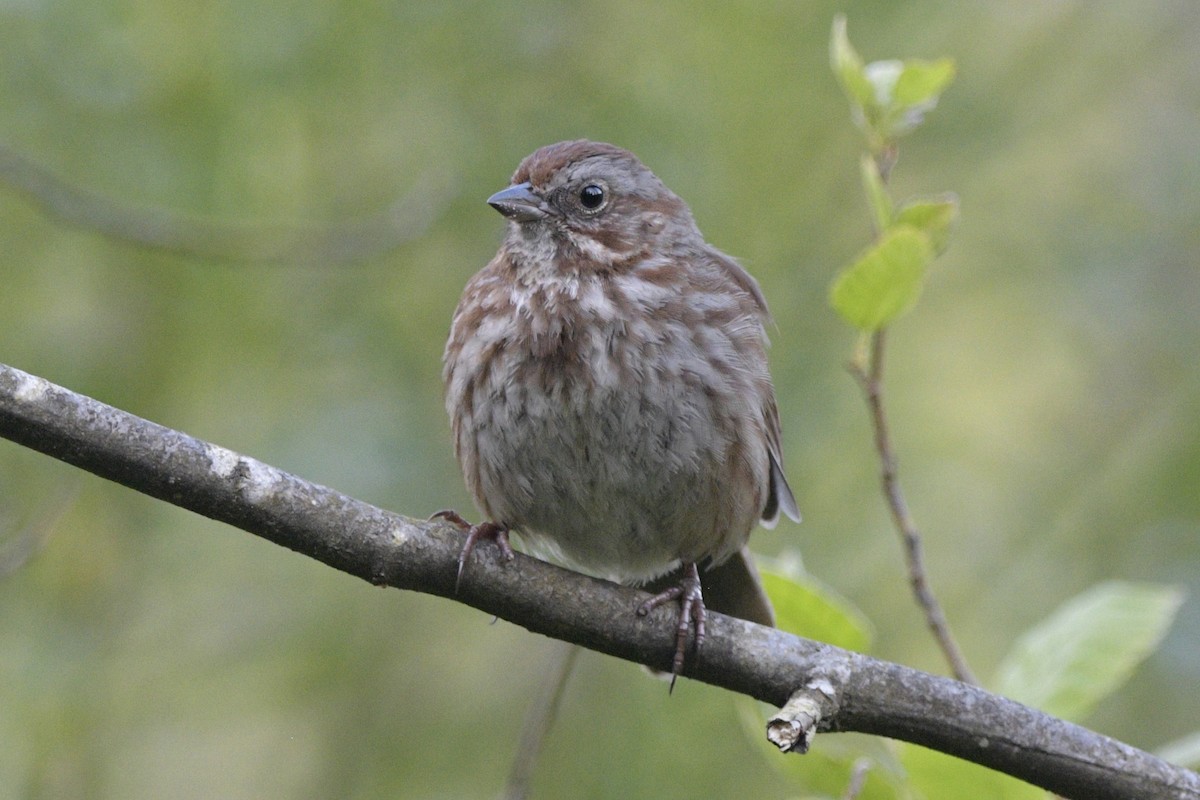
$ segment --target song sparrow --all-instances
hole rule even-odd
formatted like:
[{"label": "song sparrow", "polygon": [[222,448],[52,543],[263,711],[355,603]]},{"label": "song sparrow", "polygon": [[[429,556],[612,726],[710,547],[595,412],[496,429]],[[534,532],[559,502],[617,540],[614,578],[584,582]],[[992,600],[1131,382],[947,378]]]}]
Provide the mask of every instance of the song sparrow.
[{"label": "song sparrow", "polygon": [[509,556],[507,533],[514,530],[537,553],[598,576],[638,585],[677,569],[673,585],[638,608],[640,614],[676,599],[681,609],[672,674],[681,671],[690,627],[695,626],[697,648],[703,642],[705,613],[698,565],[706,566],[703,581],[709,607],[766,624],[774,619],[743,545],[757,521],[772,528],[781,511],[798,522],[797,506],[781,469],[780,425],[765,353],[767,306],[756,281],[735,261],[706,243],[686,205],[630,152],[608,144],[579,140],[545,146],[522,161],[508,186],[487,201],[509,220],[507,235],[495,258],[468,282],[457,308],[444,356],[444,380],[456,451],[468,488],[488,521],[472,528],[459,562],[459,572],[479,538],[494,538]]}]

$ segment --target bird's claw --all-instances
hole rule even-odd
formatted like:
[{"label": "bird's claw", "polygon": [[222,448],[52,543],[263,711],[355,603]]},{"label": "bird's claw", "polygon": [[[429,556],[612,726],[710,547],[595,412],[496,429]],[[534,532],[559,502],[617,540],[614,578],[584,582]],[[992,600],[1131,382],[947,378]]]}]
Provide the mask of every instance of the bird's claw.
[{"label": "bird's claw", "polygon": [[467,533],[467,538],[459,554],[455,585],[455,593],[457,594],[467,560],[480,540],[491,539],[498,546],[505,561],[512,561],[515,557],[515,553],[509,541],[507,527],[498,523],[487,521],[472,525],[454,510],[441,510],[432,515],[430,519],[444,519]]},{"label": "bird's claw", "polygon": [[684,665],[689,631],[694,627],[695,631],[694,650],[698,652],[705,638],[706,609],[704,604],[698,570],[694,562],[685,565],[680,583],[653,596],[641,604],[636,611],[639,616],[644,616],[650,613],[653,609],[670,602],[678,601],[680,609],[676,635],[676,649],[672,664],[671,679],[669,691],[673,691],[674,685]]}]

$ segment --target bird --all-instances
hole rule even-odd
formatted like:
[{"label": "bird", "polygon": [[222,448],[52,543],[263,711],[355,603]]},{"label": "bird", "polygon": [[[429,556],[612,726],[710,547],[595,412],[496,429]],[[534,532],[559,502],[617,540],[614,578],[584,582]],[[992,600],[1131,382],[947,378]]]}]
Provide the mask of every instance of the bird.
[{"label": "bird", "polygon": [[469,532],[458,563],[459,580],[476,544],[490,539],[511,559],[510,531],[534,554],[591,575],[658,591],[634,610],[641,616],[662,605],[679,604],[671,685],[683,669],[692,630],[697,653],[703,645],[708,608],[770,626],[775,618],[745,543],[756,524],[772,528],[782,514],[798,522],[801,516],[782,467],[780,416],[766,358],[768,308],[759,284],[738,262],[706,242],[687,205],[632,153],[615,145],[581,139],[543,146],[521,161],[508,186],[486,200],[508,223],[496,256],[468,281],[453,316],[443,359],[445,398],[457,457],[469,491],[486,520],[473,525],[452,510],[437,513]]}]

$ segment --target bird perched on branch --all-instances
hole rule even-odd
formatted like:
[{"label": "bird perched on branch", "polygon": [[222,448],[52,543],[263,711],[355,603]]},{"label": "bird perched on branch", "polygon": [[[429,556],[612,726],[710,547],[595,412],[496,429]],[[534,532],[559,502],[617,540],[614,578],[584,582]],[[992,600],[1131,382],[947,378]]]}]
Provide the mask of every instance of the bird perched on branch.
[{"label": "bird perched on branch", "polygon": [[508,186],[487,201],[510,222],[498,254],[468,282],[454,315],[444,358],[445,397],[457,454],[468,488],[487,520],[471,527],[451,511],[444,514],[470,530],[459,564],[460,576],[477,541],[492,538],[511,556],[507,535],[515,531],[534,552],[584,572],[630,584],[666,587],[636,609],[640,615],[668,602],[679,602],[674,676],[681,672],[691,629],[698,649],[704,638],[705,607],[770,625],[774,617],[744,545],[756,523],[772,528],[781,513],[799,521],[798,509],[781,467],[780,422],[765,354],[767,305],[756,281],[738,263],[706,242],[686,205],[630,152],[611,145],[577,139],[543,147],[522,161]]}]

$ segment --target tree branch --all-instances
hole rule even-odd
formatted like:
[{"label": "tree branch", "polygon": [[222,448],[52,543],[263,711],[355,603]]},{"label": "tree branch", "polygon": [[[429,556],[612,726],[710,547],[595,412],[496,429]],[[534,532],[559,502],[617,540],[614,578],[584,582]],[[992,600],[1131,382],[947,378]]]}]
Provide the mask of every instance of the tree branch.
[{"label": "tree branch", "polygon": [[47,212],[71,224],[117,239],[171,252],[230,261],[325,266],[360,262],[390,251],[423,233],[452,200],[457,180],[447,171],[430,169],[420,175],[411,189],[384,209],[368,217],[348,222],[296,224],[246,223],[202,217],[164,209],[133,206],[76,185],[0,141],[0,180],[27,194]]},{"label": "tree branch", "polygon": [[[133,489],[243,529],[370,582],[448,597],[454,596],[456,560],[464,538],[453,525],[411,519],[379,509],[256,460],[147,421],[0,364],[0,435]],[[822,731],[859,731],[913,742],[996,769],[1074,799],[1200,800],[1200,776],[1116,741],[965,684],[874,659],[733,618],[712,613],[704,649],[685,665],[684,675],[780,706],[800,687],[820,683],[833,691],[833,701],[818,725]],[[493,547],[482,547],[473,556],[456,599],[539,633],[662,670],[669,669],[673,654],[675,614],[667,608],[640,618],[632,612],[646,595],[638,590],[583,576],[525,556],[503,563]]]}]

